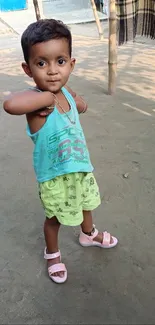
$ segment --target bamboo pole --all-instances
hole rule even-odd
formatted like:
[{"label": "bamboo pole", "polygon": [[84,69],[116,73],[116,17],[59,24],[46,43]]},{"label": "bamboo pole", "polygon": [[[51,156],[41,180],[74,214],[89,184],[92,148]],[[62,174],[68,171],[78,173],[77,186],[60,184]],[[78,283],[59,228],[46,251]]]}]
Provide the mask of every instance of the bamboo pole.
[{"label": "bamboo pole", "polygon": [[109,95],[111,95],[115,93],[116,89],[116,81],[117,63],[117,50],[116,31],[116,11],[115,0],[108,0],[110,1],[109,16],[109,57],[108,64],[109,68],[108,85],[108,91]]},{"label": "bamboo pole", "polygon": [[98,27],[99,36],[100,40],[103,40],[104,38],[103,30],[101,24],[100,20],[97,13],[96,6],[94,0],[90,0],[94,15],[96,21],[97,29]]},{"label": "bamboo pole", "polygon": [[19,35],[19,33],[15,30],[4,20],[0,17],[0,22],[5,25],[8,29],[10,31],[11,31],[16,34]]},{"label": "bamboo pole", "polygon": [[33,0],[34,10],[35,8],[36,19],[37,21],[41,19],[41,16],[39,6],[38,0]]}]

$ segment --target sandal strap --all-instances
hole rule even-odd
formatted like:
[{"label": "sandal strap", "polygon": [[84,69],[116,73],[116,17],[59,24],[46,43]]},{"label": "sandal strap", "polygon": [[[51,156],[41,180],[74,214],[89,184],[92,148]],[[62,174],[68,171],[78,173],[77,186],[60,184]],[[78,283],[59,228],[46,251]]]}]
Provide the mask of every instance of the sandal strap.
[{"label": "sandal strap", "polygon": [[94,223],[93,226],[94,232],[91,236],[86,234],[87,233],[83,233],[84,236],[88,236],[86,237],[92,240],[93,239],[98,235],[99,231],[96,229]]},{"label": "sandal strap", "polygon": [[104,231],[103,234],[103,238],[102,245],[104,245],[108,246],[109,245],[111,240],[111,236],[110,233],[109,233],[106,231]]},{"label": "sandal strap", "polygon": [[59,263],[52,265],[48,267],[48,272],[51,277],[53,273],[62,272],[66,272],[67,271],[65,266],[66,265],[62,263]]},{"label": "sandal strap", "polygon": [[93,239],[97,236],[99,232],[98,229],[97,230],[94,224],[93,223],[94,233],[90,236],[88,236],[92,239]]},{"label": "sandal strap", "polygon": [[95,228],[95,229],[94,233],[90,236],[88,236],[92,239],[93,239],[98,235],[99,231]]},{"label": "sandal strap", "polygon": [[47,252],[47,248],[45,246],[44,255],[44,259],[49,260],[50,259],[54,259],[58,257],[60,257],[60,251],[57,252],[52,254],[48,254]]}]

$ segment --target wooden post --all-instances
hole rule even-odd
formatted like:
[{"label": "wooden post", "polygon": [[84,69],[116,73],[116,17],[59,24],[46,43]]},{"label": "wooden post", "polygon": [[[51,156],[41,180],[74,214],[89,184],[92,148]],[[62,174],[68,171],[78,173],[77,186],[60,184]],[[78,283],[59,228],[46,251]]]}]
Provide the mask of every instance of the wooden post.
[{"label": "wooden post", "polygon": [[35,11],[37,21],[41,19],[41,16],[39,7],[38,0],[33,0],[33,3]]},{"label": "wooden post", "polygon": [[108,84],[108,93],[111,95],[115,93],[116,87],[116,81],[117,63],[117,50],[116,31],[116,11],[115,0],[108,0],[110,1],[109,18],[109,58],[108,62],[109,70],[109,74],[108,79],[109,77]]},{"label": "wooden post", "polygon": [[99,34],[100,41],[101,40],[105,39],[104,38],[103,31],[100,20],[97,13],[96,6],[94,0],[90,0],[92,7],[93,11],[97,26]]}]

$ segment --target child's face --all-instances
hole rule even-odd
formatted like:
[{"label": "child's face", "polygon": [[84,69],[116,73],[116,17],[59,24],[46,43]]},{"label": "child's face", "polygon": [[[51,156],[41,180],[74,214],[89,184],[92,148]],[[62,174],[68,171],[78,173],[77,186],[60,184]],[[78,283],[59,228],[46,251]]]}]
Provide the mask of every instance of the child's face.
[{"label": "child's face", "polygon": [[23,63],[22,66],[26,74],[33,78],[38,88],[42,90],[47,90],[56,93],[66,84],[75,64],[75,59],[71,59],[69,52],[69,47],[68,43],[66,39],[55,39],[44,42],[38,43],[32,46],[30,52],[29,64]]}]

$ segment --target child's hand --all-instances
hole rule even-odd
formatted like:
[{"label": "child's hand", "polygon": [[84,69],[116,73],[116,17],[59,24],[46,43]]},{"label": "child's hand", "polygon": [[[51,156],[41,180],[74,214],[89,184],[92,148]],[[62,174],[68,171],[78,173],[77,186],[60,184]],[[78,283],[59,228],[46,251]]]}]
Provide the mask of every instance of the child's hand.
[{"label": "child's hand", "polygon": [[46,108],[42,110],[39,110],[35,113],[40,116],[45,117],[49,115],[53,112],[54,108],[48,109],[50,108]]}]

